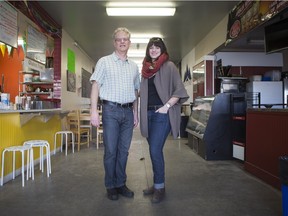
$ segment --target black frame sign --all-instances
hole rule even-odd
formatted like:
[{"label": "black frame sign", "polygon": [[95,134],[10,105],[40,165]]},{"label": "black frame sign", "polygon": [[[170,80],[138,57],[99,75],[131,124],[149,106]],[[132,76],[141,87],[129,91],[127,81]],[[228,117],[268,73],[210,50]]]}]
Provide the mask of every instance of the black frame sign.
[{"label": "black frame sign", "polygon": [[85,98],[90,98],[91,91],[92,87],[92,85],[90,81],[90,78],[92,74],[87,71],[83,68],[82,67],[82,72],[81,74],[82,78],[81,82],[82,86],[82,92],[81,96]]},{"label": "black frame sign", "polygon": [[16,9],[8,3],[4,1],[0,1],[0,42],[2,42],[15,48],[19,47],[18,46],[18,26],[17,22],[18,18],[18,14]]},{"label": "black frame sign", "polygon": [[272,1],[262,0],[257,1],[243,1],[239,2],[229,14],[227,29],[226,41],[226,45],[233,40],[259,26],[281,12],[284,9],[288,7],[288,1],[280,1],[276,0]]}]

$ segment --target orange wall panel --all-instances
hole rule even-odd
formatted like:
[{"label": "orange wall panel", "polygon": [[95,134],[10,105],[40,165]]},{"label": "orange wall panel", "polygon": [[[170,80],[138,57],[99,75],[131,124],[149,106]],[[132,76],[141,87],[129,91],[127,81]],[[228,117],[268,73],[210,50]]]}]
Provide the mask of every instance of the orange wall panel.
[{"label": "orange wall panel", "polygon": [[[8,49],[6,48],[4,53],[0,52],[0,71],[1,81],[2,79],[2,75],[4,75],[4,92],[6,93],[10,93],[10,101],[14,103],[15,102],[14,100],[15,96],[19,94],[18,87],[19,83],[18,82],[19,73],[22,69],[22,62],[24,59],[24,52],[22,47],[18,45],[18,49],[12,48],[10,55],[8,52]],[[1,85],[3,84],[0,81]]]}]

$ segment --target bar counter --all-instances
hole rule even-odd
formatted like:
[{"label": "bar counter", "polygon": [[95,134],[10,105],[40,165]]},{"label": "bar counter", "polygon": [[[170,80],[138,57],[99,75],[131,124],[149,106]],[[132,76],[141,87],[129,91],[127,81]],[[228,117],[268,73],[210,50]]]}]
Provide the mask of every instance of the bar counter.
[{"label": "bar counter", "polygon": [[57,113],[66,112],[61,110],[63,109],[59,108],[55,108],[57,109],[38,109],[22,110],[16,110],[6,109],[8,110],[4,109],[0,109],[0,114],[15,113]]},{"label": "bar counter", "polygon": [[284,155],[288,155],[288,109],[259,108],[259,109],[252,108],[247,110],[246,123],[246,138],[245,157],[245,161],[244,166],[247,171],[269,184],[278,189],[280,189],[281,185],[279,174],[279,157]]},{"label": "bar counter", "polygon": [[[51,153],[53,151],[54,145],[54,134],[58,131],[62,130],[61,123],[61,119],[69,112],[59,109],[43,109],[39,110],[0,110],[0,163],[2,163],[2,153],[4,148],[17,145],[23,145],[23,142],[29,140],[46,140],[49,141]],[[4,182],[12,179],[12,159],[5,159],[6,161],[5,165]],[[21,165],[21,157],[17,157],[16,164],[16,175],[21,173],[19,169]],[[34,160],[39,160],[39,151],[36,150],[34,154]],[[59,140],[60,143],[60,137]]]}]

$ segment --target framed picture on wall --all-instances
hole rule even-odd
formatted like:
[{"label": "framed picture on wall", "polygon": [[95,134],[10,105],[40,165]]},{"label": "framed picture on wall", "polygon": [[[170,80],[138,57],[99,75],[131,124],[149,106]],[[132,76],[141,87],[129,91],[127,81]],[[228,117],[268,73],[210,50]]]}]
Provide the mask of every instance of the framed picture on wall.
[{"label": "framed picture on wall", "polygon": [[87,71],[83,68],[82,67],[81,78],[82,76],[81,84],[82,88],[82,92],[81,96],[85,98],[90,98],[90,96],[92,85],[90,82],[91,73]]},{"label": "framed picture on wall", "polygon": [[76,92],[76,74],[71,72],[68,70],[67,71],[67,91],[74,92]]}]

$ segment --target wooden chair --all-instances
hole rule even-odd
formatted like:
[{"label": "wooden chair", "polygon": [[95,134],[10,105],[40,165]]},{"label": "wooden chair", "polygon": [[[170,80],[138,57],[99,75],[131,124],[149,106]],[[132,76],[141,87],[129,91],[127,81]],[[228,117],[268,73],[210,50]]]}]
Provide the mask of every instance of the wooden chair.
[{"label": "wooden chair", "polygon": [[80,125],[81,123],[80,127],[83,128],[89,128],[90,132],[90,141],[94,140],[93,139],[92,137],[93,133],[93,127],[90,122],[91,117],[90,116],[90,109],[81,109],[80,112]]},{"label": "wooden chair", "polygon": [[90,139],[90,128],[85,127],[81,127],[80,112],[80,110],[77,110],[67,115],[67,122],[70,129],[69,130],[73,132],[75,136],[76,141],[75,142],[76,145],[78,145],[78,152],[80,149],[80,145],[87,144],[87,147],[89,147]]},{"label": "wooden chair", "polygon": [[99,147],[100,142],[103,143],[103,132],[102,117],[102,113],[103,112],[99,111],[100,122],[100,126],[98,127],[97,128],[96,142],[97,150]]}]

